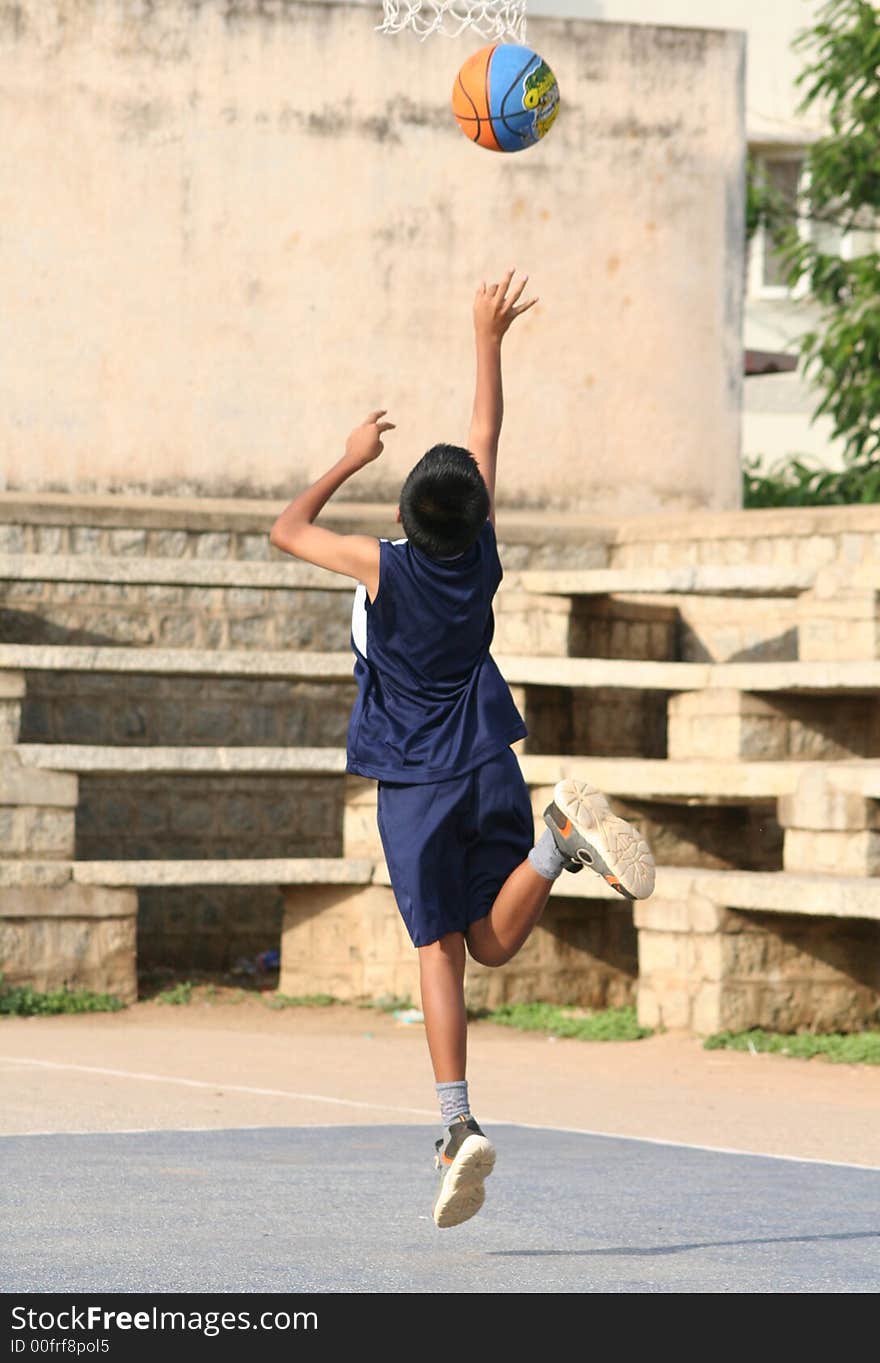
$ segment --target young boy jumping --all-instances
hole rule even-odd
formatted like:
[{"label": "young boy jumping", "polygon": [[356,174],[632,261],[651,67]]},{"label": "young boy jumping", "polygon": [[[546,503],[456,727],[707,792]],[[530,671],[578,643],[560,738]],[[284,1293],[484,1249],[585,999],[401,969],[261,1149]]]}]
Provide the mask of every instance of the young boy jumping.
[{"label": "young boy jumping", "polygon": [[353,475],[381,455],[384,434],[395,427],[377,409],[348,437],[343,458],[283,510],[269,534],[274,547],[357,580],[351,631],[358,691],[349,726],[347,770],[378,781],[378,826],[396,901],[419,958],[422,1009],[445,1135],[435,1142],[441,1178],[433,1215],[440,1228],[461,1224],[481,1208],[496,1152],[470,1112],[466,1075],[467,1022],[464,995],[465,953],[486,966],[502,966],[519,950],[538,921],[557,876],[590,867],[626,898],[646,898],[653,890],[655,863],[639,832],[613,814],[604,795],[584,781],[561,780],[544,815],[547,828],[536,844],[530,795],[511,745],[528,732],[489,650],[494,628],[492,602],[502,576],[494,528],[496,460],[503,413],[501,345],[508,327],[538,299],[519,303],[528,277],[512,288],[513,269],[497,284],[481,284],[475,297],[476,391],[467,449],[437,444],[414,466],[403,484],[397,516],[407,537],[396,541],[336,533],[312,524],[330,497]]}]

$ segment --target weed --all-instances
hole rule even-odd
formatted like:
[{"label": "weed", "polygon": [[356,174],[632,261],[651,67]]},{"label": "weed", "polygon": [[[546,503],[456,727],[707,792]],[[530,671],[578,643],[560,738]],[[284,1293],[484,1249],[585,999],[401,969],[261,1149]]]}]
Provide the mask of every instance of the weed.
[{"label": "weed", "polygon": [[194,987],[192,981],[183,981],[162,992],[158,993],[155,997],[156,1003],[177,1006],[191,1004]]},{"label": "weed", "polygon": [[833,1063],[880,1064],[880,1031],[869,1031],[851,1034],[819,1034],[807,1033],[787,1034],[768,1032],[760,1028],[737,1032],[726,1031],[714,1034],[703,1041],[706,1050],[724,1049],[740,1051],[772,1053],[806,1059],[821,1056]]},{"label": "weed", "polygon": [[638,1025],[635,1008],[627,1006],[596,1011],[562,1007],[547,1003],[534,1002],[530,1003],[506,1005],[482,1015],[489,1021],[521,1030],[546,1032],[558,1037],[595,1041],[633,1041],[652,1035],[651,1030]]},{"label": "weed", "polygon": [[280,993],[274,993],[266,998],[266,1007],[276,1010],[292,1007],[325,1007],[333,1005],[339,1001],[332,995],[319,993],[311,995],[291,996]]},{"label": "weed", "polygon": [[124,1008],[125,1004],[114,995],[93,992],[85,989],[70,989],[66,987],[49,991],[39,991],[28,985],[14,986],[4,984],[0,974],[0,1015],[15,1016],[41,1016],[63,1014],[78,1014],[90,1012],[115,1012]]}]

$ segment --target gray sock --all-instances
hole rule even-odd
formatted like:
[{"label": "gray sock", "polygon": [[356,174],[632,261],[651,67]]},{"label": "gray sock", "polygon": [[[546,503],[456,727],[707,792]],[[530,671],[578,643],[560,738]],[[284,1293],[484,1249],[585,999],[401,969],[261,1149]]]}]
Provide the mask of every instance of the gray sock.
[{"label": "gray sock", "polygon": [[567,859],[559,849],[556,844],[550,829],[546,829],[543,834],[528,855],[528,860],[539,875],[548,880],[556,880],[565,868]]},{"label": "gray sock", "polygon": [[447,1127],[460,1116],[470,1117],[467,1080],[463,1080],[439,1083],[435,1085],[440,1104],[442,1124]]}]

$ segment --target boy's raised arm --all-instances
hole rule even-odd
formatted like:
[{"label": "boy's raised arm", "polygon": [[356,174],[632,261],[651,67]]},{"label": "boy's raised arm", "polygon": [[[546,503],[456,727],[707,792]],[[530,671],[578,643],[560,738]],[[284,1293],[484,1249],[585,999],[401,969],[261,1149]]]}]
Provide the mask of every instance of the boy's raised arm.
[{"label": "boy's raised arm", "polygon": [[474,302],[474,321],[476,348],[476,380],[474,404],[468,443],[468,448],[475,458],[487,487],[490,499],[490,521],[495,525],[495,489],[498,442],[503,418],[503,399],[501,357],[501,341],[513,320],[535,304],[537,297],[517,306],[528,280],[526,275],[511,295],[506,296],[516,270],[510,269],[500,284],[480,284]]},{"label": "boy's raised arm", "polygon": [[348,478],[377,458],[383,449],[382,435],[395,427],[393,423],[382,421],[386,411],[377,410],[349,435],[343,457],[317,481],[291,501],[272,526],[269,539],[274,546],[300,559],[356,579],[364,584],[371,600],[375,598],[379,579],[379,540],[370,536],[341,534],[312,524],[329,499]]}]

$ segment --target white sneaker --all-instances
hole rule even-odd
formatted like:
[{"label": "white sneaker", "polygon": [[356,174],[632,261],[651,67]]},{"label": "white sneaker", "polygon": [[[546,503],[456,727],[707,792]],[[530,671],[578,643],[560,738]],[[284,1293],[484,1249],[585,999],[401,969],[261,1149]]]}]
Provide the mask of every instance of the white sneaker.
[{"label": "white sneaker", "polygon": [[621,895],[630,899],[645,899],[653,893],[655,879],[655,863],[647,842],[635,828],[612,812],[607,799],[597,788],[585,782],[569,778],[559,782],[555,787],[553,801],[544,812],[544,819],[559,849],[569,859],[567,869],[575,871],[587,866],[601,876]]}]

